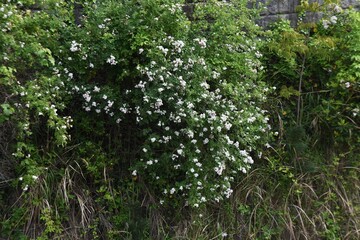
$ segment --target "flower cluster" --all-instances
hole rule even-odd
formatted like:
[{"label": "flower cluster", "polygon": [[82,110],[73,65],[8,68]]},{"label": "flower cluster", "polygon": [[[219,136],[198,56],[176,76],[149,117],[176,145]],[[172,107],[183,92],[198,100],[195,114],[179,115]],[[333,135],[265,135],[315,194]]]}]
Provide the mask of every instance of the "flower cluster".
[{"label": "flower cluster", "polygon": [[333,4],[329,4],[328,8],[329,12],[330,10],[331,16],[326,19],[323,19],[322,21],[322,25],[324,29],[328,29],[331,25],[335,25],[337,23],[338,19],[337,15],[343,11],[343,10],[339,5]]},{"label": "flower cluster", "polygon": [[81,50],[81,48],[82,44],[77,43],[74,39],[74,41],[72,41],[70,49],[71,52],[76,52]]},{"label": "flower cluster", "polygon": [[[155,46],[159,52],[154,56],[162,55],[162,59],[155,59],[147,66],[138,66],[138,70],[145,77],[134,86],[142,97],[141,105],[136,109],[137,121],[141,127],[156,126],[149,129],[150,133],[143,149],[137,174],[144,174],[148,171],[153,174],[154,181],[161,182],[165,181],[169,183],[163,192],[164,197],[174,195],[187,196],[191,205],[195,207],[210,200],[219,201],[230,196],[232,192],[231,183],[239,172],[246,173],[254,161],[252,157],[253,150],[250,146],[254,144],[269,128],[263,111],[250,99],[255,97],[249,90],[253,88],[252,83],[245,80],[241,83],[232,83],[233,88],[231,92],[228,91],[229,82],[221,77],[226,74],[226,66],[221,67],[222,71],[213,68],[202,55],[195,51],[197,43],[202,48],[206,48],[206,39],[196,39],[187,42],[168,36],[160,41],[161,45]],[[171,184],[171,178],[175,175],[185,176],[182,180]],[[233,97],[240,94],[244,95],[244,100],[234,102]],[[163,166],[172,167],[172,173],[163,174]],[[160,148],[169,150],[157,152],[152,150]],[[249,59],[249,70],[254,67]],[[264,96],[258,95],[259,100]]]}]

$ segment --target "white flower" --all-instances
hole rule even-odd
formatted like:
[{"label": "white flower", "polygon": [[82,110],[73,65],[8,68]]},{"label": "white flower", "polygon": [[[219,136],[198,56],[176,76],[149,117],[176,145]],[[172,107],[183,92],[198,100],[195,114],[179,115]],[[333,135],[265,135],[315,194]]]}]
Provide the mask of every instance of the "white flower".
[{"label": "white flower", "polygon": [[81,49],[82,44],[77,43],[75,40],[73,41],[72,41],[70,49],[71,53],[72,52],[80,51]]},{"label": "white flower", "polygon": [[179,40],[175,41],[171,44],[175,47],[175,51],[179,53],[183,50],[182,49],[185,45],[185,43],[183,41]]},{"label": "white flower", "polygon": [[180,86],[183,88],[187,87],[186,86],[186,81],[182,80],[180,80]]},{"label": "white flower", "polygon": [[135,169],[132,173],[133,176],[137,176],[137,171]]},{"label": "white flower", "polygon": [[359,108],[356,108],[352,110],[353,114],[354,117],[358,115],[359,111],[360,111]]},{"label": "white flower", "polygon": [[180,58],[176,58],[173,62],[173,63],[176,68],[180,66],[182,66],[183,62]]},{"label": "white flower", "polygon": [[144,49],[142,48],[139,49],[139,53],[140,55],[143,51],[144,53]]},{"label": "white flower", "polygon": [[232,126],[232,124],[227,122],[226,124],[225,122],[225,127],[227,130],[231,130],[230,129]]},{"label": "white flower", "polygon": [[212,77],[215,79],[217,79],[220,75],[221,74],[215,71],[212,72]]},{"label": "white flower", "polygon": [[163,105],[162,99],[157,99],[154,105],[156,109],[157,108],[158,110],[159,107]]},{"label": "white flower", "polygon": [[332,16],[330,19],[330,21],[332,24],[336,24],[337,22],[337,17],[336,16]]},{"label": "white flower", "polygon": [[348,88],[352,85],[348,82],[346,82],[345,85],[346,88]]},{"label": "white flower", "polygon": [[31,177],[35,180],[39,179],[37,178],[39,177],[34,175]]},{"label": "white flower", "polygon": [[322,23],[324,28],[327,29],[328,29],[330,22],[327,20],[323,20]]},{"label": "white flower", "polygon": [[336,5],[334,7],[334,12],[339,13],[343,10],[342,9],[340,6]]},{"label": "white flower", "polygon": [[164,46],[158,46],[157,48],[162,51],[164,55],[167,55],[168,51],[168,49],[163,47]]},{"label": "white flower", "polygon": [[90,68],[94,68],[94,64],[92,63],[90,63],[89,66]]},{"label": "white flower", "polygon": [[248,123],[252,123],[257,119],[254,117],[249,117],[247,120]]},{"label": "white flower", "polygon": [[116,61],[114,56],[113,55],[109,55],[111,56],[107,59],[107,63],[109,63],[111,65],[116,65],[117,63],[117,61]]},{"label": "white flower", "polygon": [[206,46],[207,40],[205,39],[200,39],[197,38],[193,40],[199,44],[201,48],[206,48]]}]

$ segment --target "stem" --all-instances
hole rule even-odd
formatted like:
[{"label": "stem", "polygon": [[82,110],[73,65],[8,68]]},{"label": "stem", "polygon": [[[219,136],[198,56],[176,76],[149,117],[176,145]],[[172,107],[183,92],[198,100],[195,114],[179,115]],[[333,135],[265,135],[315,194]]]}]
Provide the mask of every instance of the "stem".
[{"label": "stem", "polygon": [[299,96],[298,94],[297,109],[297,125],[301,125],[301,105],[302,95],[301,97],[302,91],[302,84],[304,71],[305,67],[305,63],[306,59],[305,55],[303,55],[301,67],[299,82],[298,88]]}]

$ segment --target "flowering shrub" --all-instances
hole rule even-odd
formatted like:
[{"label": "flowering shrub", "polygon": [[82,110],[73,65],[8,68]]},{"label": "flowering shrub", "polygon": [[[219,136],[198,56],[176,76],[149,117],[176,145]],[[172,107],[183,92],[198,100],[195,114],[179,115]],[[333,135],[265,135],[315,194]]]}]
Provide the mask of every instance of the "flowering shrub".
[{"label": "flowering shrub", "polygon": [[49,19],[49,15],[45,12],[36,12],[32,13],[28,10],[23,10],[34,3],[31,0],[17,3],[8,2],[0,7],[0,24],[1,28],[0,37],[2,43],[0,47],[0,58],[2,63],[0,67],[1,85],[1,100],[5,103],[1,105],[6,116],[1,122],[7,120],[17,123],[17,146],[12,155],[18,159],[23,170],[22,183],[23,189],[27,190],[30,183],[34,182],[43,169],[43,164],[40,155],[41,150],[35,145],[40,144],[37,140],[37,128],[42,125],[49,132],[48,137],[53,139],[48,147],[66,145],[70,137],[68,133],[72,121],[71,117],[60,113],[65,107],[63,100],[65,85],[53,70],[55,62],[49,47],[56,43],[56,34],[50,35],[59,26],[60,21]]},{"label": "flowering shrub", "polygon": [[62,60],[60,70],[69,91],[81,103],[83,111],[100,120],[105,115],[110,122],[124,127],[133,126],[140,129],[133,138],[138,142],[136,158],[131,161],[131,174],[135,177],[139,177],[156,192],[161,200],[174,196],[188,200],[190,205],[197,206],[210,200],[218,201],[231,195],[232,191],[231,184],[241,173],[246,173],[253,162],[253,158],[259,154],[258,146],[266,142],[264,138],[269,127],[261,104],[265,99],[267,88],[257,79],[262,70],[258,57],[262,56],[258,51],[257,42],[252,40],[258,28],[249,21],[250,11],[245,11],[245,1],[233,1],[229,3],[213,1],[197,5],[191,17],[195,19],[192,23],[182,9],[183,1],[155,1],[135,3],[129,2],[107,1],[93,5],[88,5],[89,11],[85,10],[82,25],[76,27],[58,53]]},{"label": "flowering shrub", "polygon": [[[359,196],[358,186],[359,112],[359,13],[346,11],[334,4],[321,5],[301,0],[299,26],[293,29],[287,21],[276,22],[273,29],[265,34],[253,23],[257,11],[246,8],[248,1],[202,1],[195,4],[175,0],[119,1],[115,0],[95,1],[9,1],[0,6],[0,137],[0,209],[1,215],[0,238],[23,239],[27,237],[39,239],[162,239],[166,238],[213,239],[230,237],[269,238],[316,236],[328,238],[358,236],[357,200]],[[267,115],[272,115],[272,126],[278,118],[277,145],[266,143],[270,128]],[[323,19],[316,23],[302,22],[308,11],[323,11]],[[257,163],[257,169],[244,177],[251,169],[253,163]],[[276,94],[271,94],[265,82],[271,86]],[[1,140],[15,134],[17,139]]]}]

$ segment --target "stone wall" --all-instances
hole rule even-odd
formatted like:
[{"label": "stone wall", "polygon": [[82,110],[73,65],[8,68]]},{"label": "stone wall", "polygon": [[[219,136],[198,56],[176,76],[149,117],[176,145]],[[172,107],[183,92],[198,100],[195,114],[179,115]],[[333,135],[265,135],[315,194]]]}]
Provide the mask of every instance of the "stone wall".
[{"label": "stone wall", "polygon": [[[280,18],[284,18],[290,20],[290,21],[294,27],[296,25],[297,19],[296,7],[300,4],[300,0],[257,0],[257,4],[261,3],[268,7],[263,11],[261,20],[259,21],[259,25],[264,26],[268,25],[270,23],[275,21]],[[342,0],[341,3],[342,8],[348,8],[351,6],[356,8],[360,8],[360,0]],[[324,0],[319,0],[317,1],[313,0],[308,1],[311,2],[319,2],[319,4],[324,3]],[[310,17],[314,18],[319,18],[322,14],[316,14]]]}]

